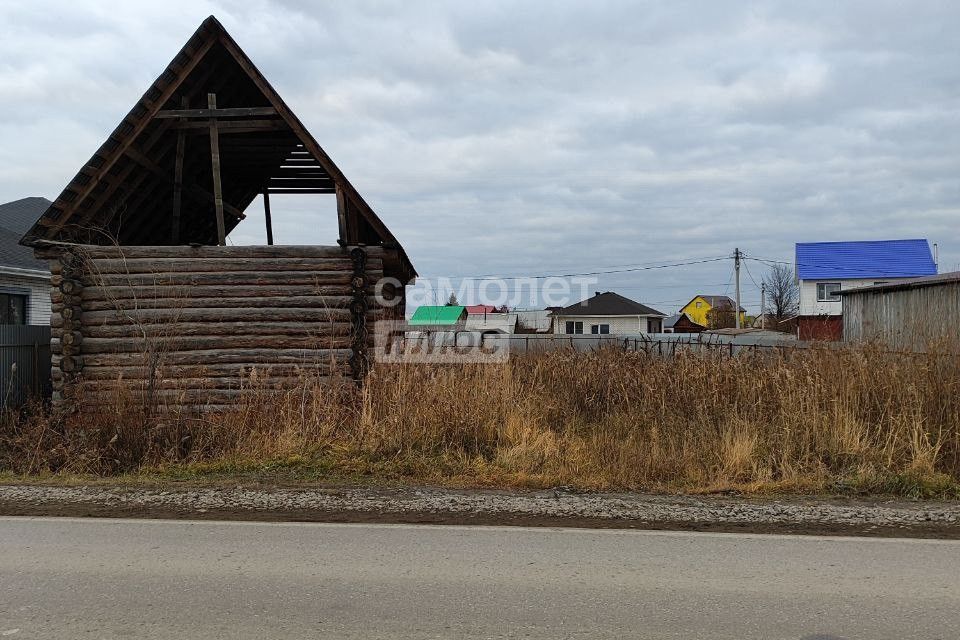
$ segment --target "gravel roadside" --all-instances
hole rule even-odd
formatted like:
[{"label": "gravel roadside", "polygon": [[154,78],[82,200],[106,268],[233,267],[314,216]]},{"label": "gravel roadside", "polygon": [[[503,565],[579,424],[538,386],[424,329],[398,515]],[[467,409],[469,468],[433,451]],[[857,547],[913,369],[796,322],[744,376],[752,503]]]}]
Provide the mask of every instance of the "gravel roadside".
[{"label": "gravel roadside", "polygon": [[419,522],[426,523],[667,529],[718,531],[960,538],[960,502],[911,502],[900,500],[863,500],[832,498],[754,498],[629,494],[585,494],[569,492],[561,488],[535,492],[517,492],[423,488],[374,489],[366,488],[209,488],[67,487],[27,485],[0,485],[0,515],[29,515],[353,522]]}]

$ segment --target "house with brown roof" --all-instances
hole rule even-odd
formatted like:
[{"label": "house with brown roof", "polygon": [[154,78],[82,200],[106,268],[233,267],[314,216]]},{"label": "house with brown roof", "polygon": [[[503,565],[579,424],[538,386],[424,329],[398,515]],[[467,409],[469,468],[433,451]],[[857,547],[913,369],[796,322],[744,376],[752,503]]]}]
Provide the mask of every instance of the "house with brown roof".
[{"label": "house with brown roof", "polygon": [[663,320],[663,331],[666,333],[701,333],[707,328],[696,323],[685,313],[678,313]]},{"label": "house with brown roof", "polygon": [[[718,314],[730,314],[730,319],[736,305],[735,301],[726,295],[720,295],[698,294],[689,302],[680,309],[680,313],[686,314],[694,323],[704,327],[716,326],[723,323],[719,322],[715,319]],[[739,310],[741,326],[746,325],[745,309],[741,306]],[[730,325],[735,324],[730,321]]]}]

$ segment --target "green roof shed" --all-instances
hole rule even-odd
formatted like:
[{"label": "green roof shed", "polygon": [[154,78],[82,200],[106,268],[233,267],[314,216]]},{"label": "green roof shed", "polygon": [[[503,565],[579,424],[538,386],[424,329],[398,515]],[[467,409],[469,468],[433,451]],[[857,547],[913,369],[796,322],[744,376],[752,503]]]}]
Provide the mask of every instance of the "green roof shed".
[{"label": "green roof shed", "polygon": [[454,326],[461,322],[465,314],[465,307],[461,306],[435,306],[425,305],[417,308],[409,321],[409,325],[432,326]]}]

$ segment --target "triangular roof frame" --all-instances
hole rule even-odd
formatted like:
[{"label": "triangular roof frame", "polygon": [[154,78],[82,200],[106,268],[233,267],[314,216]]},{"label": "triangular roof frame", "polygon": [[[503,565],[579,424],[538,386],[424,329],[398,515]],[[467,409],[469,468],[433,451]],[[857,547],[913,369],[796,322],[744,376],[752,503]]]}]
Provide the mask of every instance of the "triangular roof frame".
[{"label": "triangular roof frame", "polygon": [[[394,263],[394,272],[406,282],[416,276],[415,270],[395,237],[306,128],[218,20],[211,14],[199,27],[180,51],[89,161],[21,240],[21,245],[36,246],[46,241],[72,240],[64,231],[73,223],[74,214],[123,157],[131,152],[130,147],[145,130],[209,51],[218,44],[224,48],[266,99],[300,142],[302,146],[332,179],[336,187],[340,243],[344,245],[380,245],[394,254],[395,260],[384,259]],[[233,209],[233,227],[242,217],[242,213]],[[149,163],[149,159],[139,161]]]}]

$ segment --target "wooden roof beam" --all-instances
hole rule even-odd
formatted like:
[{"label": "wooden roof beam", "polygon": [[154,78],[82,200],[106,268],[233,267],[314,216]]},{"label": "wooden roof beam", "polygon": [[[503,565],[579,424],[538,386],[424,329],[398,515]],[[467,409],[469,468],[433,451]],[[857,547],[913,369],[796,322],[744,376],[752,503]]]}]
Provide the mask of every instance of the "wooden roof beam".
[{"label": "wooden roof beam", "polygon": [[[289,130],[289,126],[284,120],[272,120],[261,119],[257,120],[240,120],[218,121],[218,130],[223,134],[260,132],[265,131],[278,131]],[[207,133],[209,129],[208,121],[186,121],[174,124],[171,128],[175,130],[184,130],[190,133]]]},{"label": "wooden roof beam", "polygon": [[276,109],[272,107],[241,107],[237,108],[195,109],[161,110],[154,115],[155,118],[202,118],[207,119],[212,118],[235,117],[264,116],[277,115]]}]

